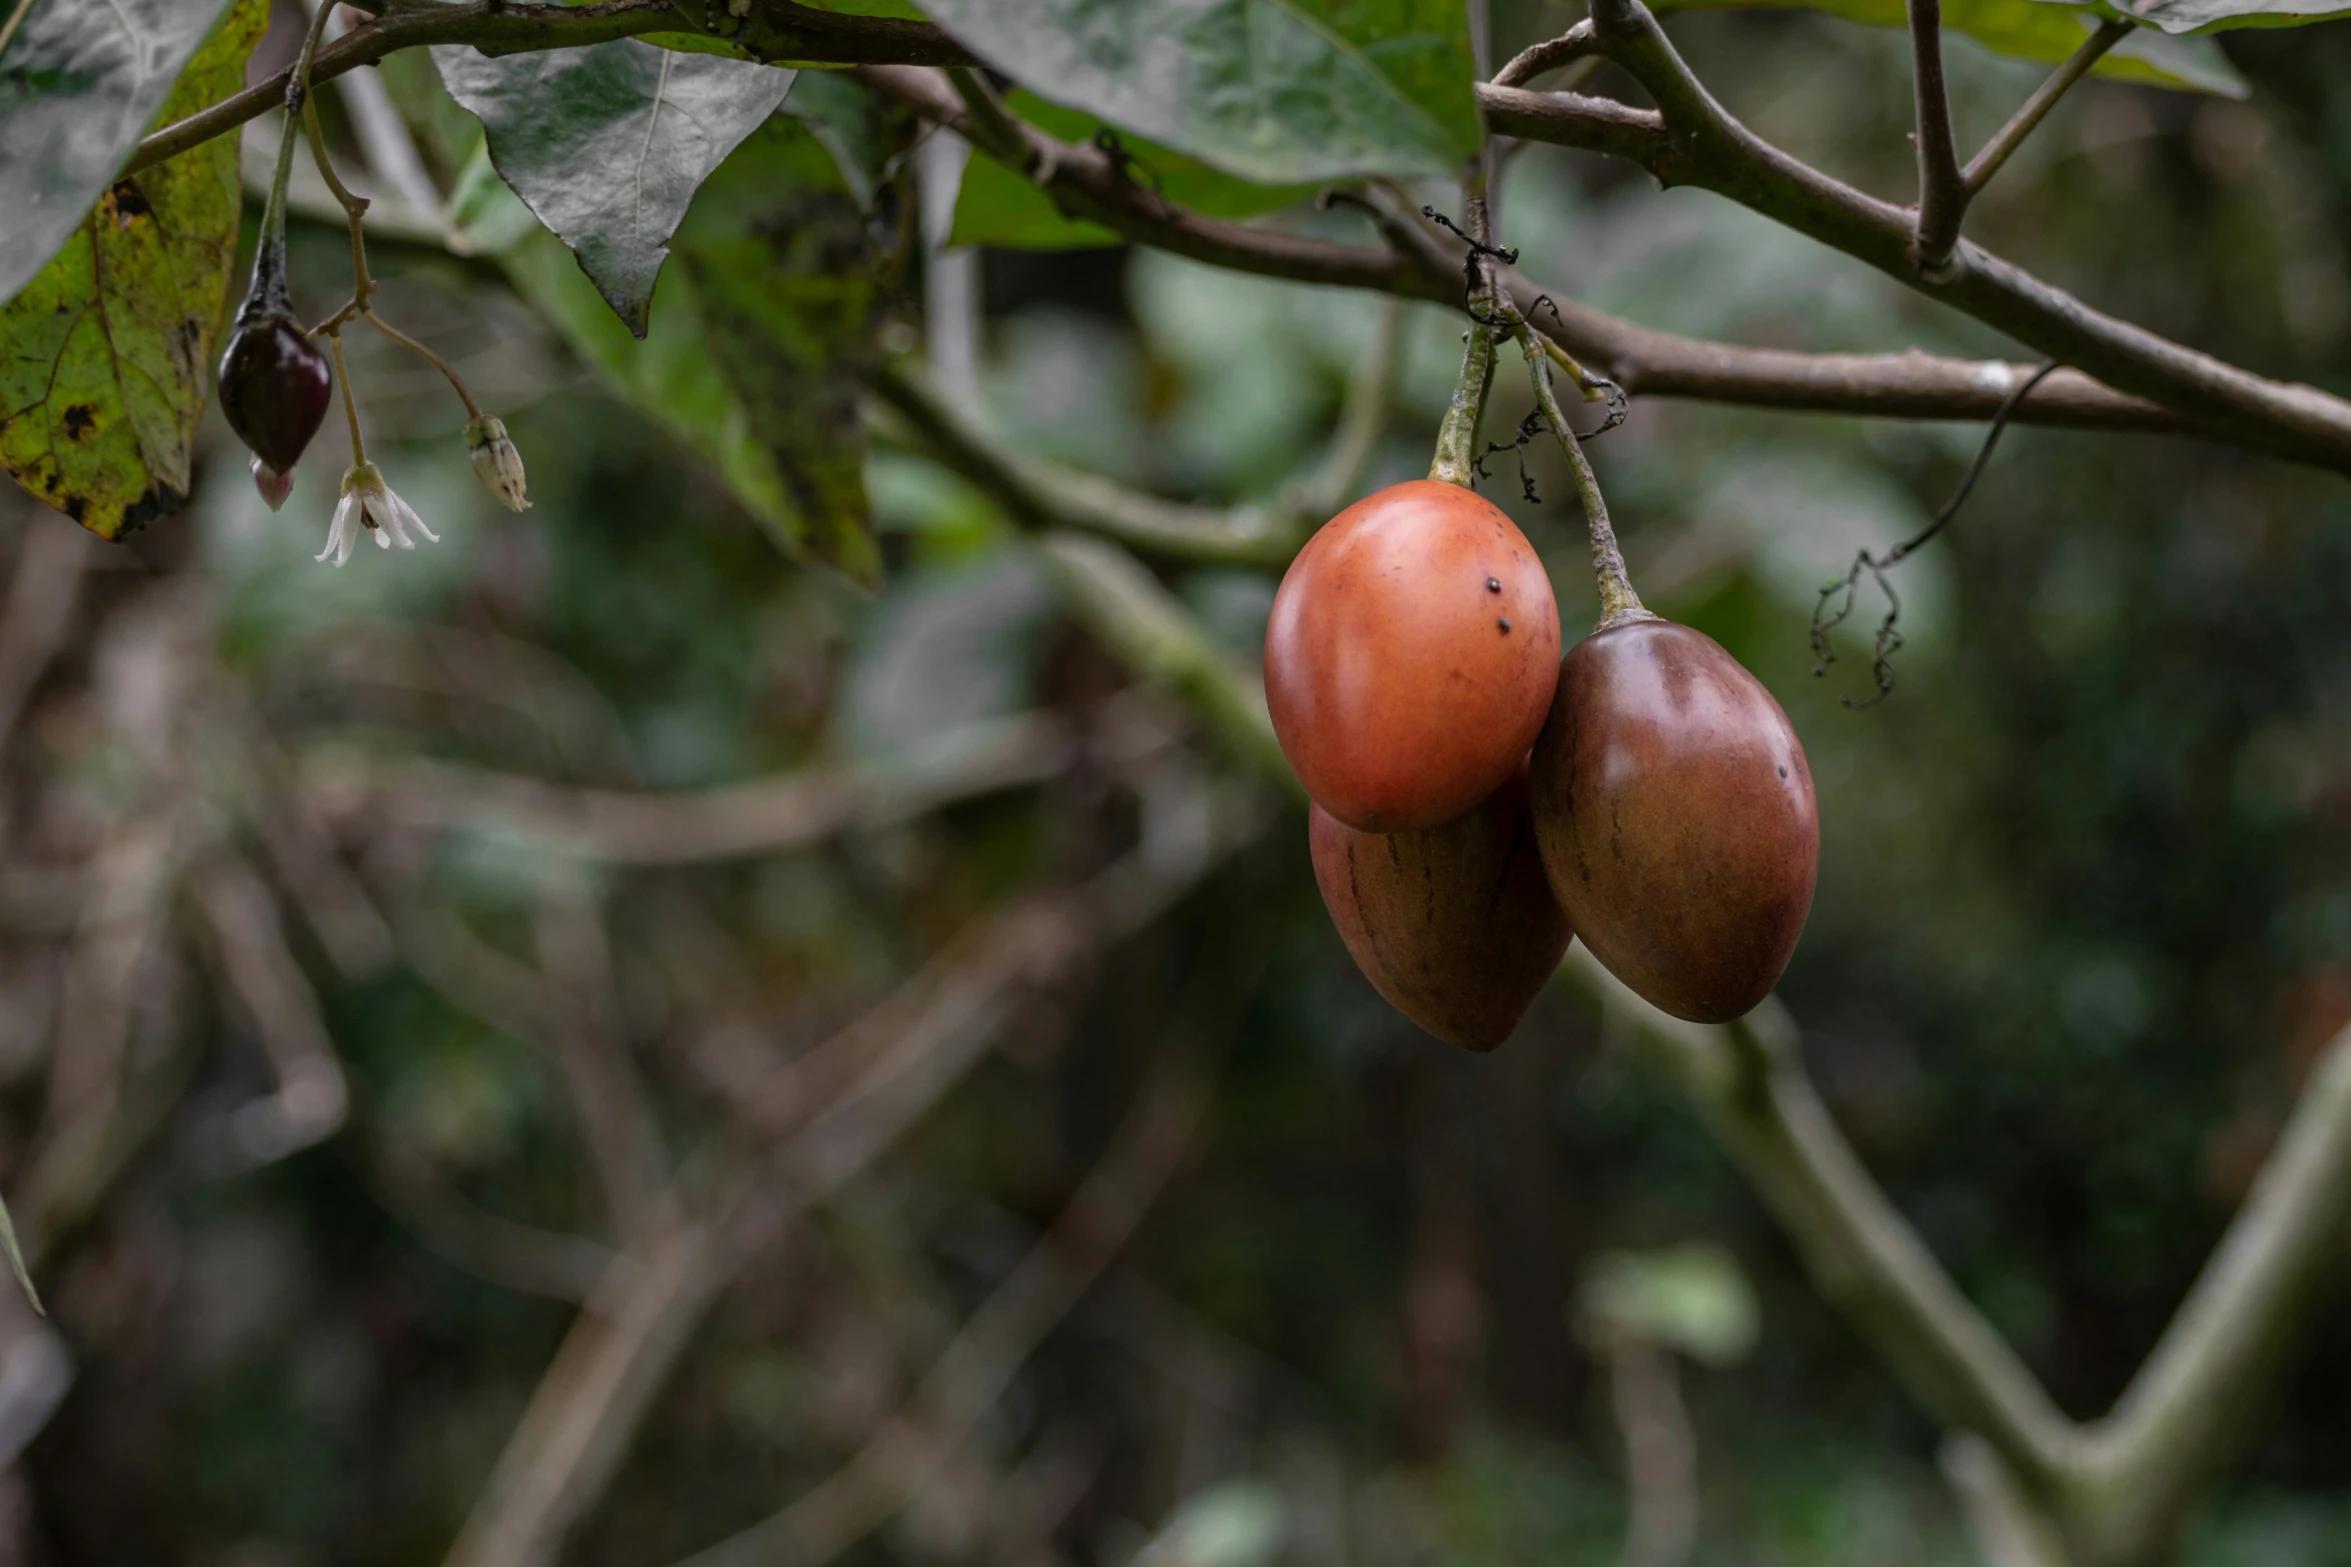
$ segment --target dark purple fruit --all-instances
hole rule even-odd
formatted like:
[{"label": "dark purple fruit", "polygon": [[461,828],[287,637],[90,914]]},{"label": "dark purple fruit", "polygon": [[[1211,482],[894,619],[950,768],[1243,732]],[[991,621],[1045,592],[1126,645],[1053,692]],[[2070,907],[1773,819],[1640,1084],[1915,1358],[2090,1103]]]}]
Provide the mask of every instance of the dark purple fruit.
[{"label": "dark purple fruit", "polygon": [[1475,1051],[1492,1050],[1508,1037],[1557,966],[1572,934],[1545,878],[1527,808],[1526,774],[1523,767],[1491,795],[1451,822],[1424,830],[1375,835],[1347,826],[1318,805],[1309,808],[1310,847],[1318,884],[1348,951],[1380,994],[1421,1028],[1452,1044]]},{"label": "dark purple fruit", "polygon": [[218,376],[222,411],[233,431],[266,466],[280,474],[289,473],[324,419],[333,387],[328,360],[291,316],[272,312],[241,316],[221,360]]},{"label": "dark purple fruit", "polygon": [[1595,632],[1569,651],[1531,765],[1531,811],[1551,888],[1594,956],[1629,987],[1666,1012],[1691,1021],[1723,1022],[1745,1014],[1771,992],[1795,947],[1809,910],[1818,863],[1819,831],[1813,785],[1802,747],[1778,703],[1756,678],[1708,636],[1687,627],[1648,617]]}]

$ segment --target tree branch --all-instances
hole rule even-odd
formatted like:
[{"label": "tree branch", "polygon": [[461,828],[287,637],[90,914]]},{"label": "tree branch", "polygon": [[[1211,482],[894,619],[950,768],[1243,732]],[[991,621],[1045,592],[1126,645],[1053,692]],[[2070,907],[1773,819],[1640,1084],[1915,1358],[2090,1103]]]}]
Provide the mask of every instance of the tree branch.
[{"label": "tree branch", "polygon": [[1175,689],[1208,719],[1228,748],[1269,777],[1286,784],[1294,798],[1303,797],[1274,737],[1261,677],[1239,664],[1209,637],[1189,611],[1133,556],[1109,540],[1065,529],[1048,533],[1041,542],[1045,559],[1074,616],[1121,661],[1146,682]]},{"label": "tree branch", "polygon": [[[977,723],[930,738],[897,758],[818,767],[711,789],[665,793],[565,788],[536,778],[417,759],[365,775],[363,783],[373,801],[367,820],[437,828],[467,828],[533,840],[564,854],[632,865],[674,865],[777,852],[860,827],[871,829],[910,819],[951,802],[1056,777],[1073,765],[1082,747],[1068,725],[1046,714],[1029,714]],[[320,793],[348,797],[350,779],[327,775],[313,785]]]},{"label": "tree branch", "polygon": [[1942,55],[1941,0],[1908,0],[1908,18],[1913,50],[1916,115],[1915,137],[1920,187],[1915,229],[1917,268],[1924,274],[1939,274],[1956,244],[1970,193],[1959,166]]},{"label": "tree branch", "polygon": [[1966,190],[1971,196],[1981,191],[2070,88],[2085,75],[2100,58],[2130,33],[2135,24],[2119,18],[2109,18],[2040,86],[1967,165],[1963,175]]},{"label": "tree branch", "polygon": [[1214,508],[1162,500],[1108,480],[1022,453],[988,435],[973,412],[940,396],[910,366],[885,364],[876,374],[872,388],[884,404],[904,420],[915,443],[978,486],[1018,519],[1033,525],[1074,528],[1097,533],[1153,554],[1194,562],[1279,568],[1293,556],[1316,517],[1287,506]]},{"label": "tree branch", "polygon": [[1624,110],[1594,111],[1586,101],[1559,94],[1547,115],[1516,119],[1505,105],[1488,107],[1488,123],[1494,130],[1631,157],[1663,182],[1711,189],[1851,256],[2116,389],[2160,404],[2210,432],[2254,450],[2351,473],[2351,403],[2309,386],[2273,382],[2109,316],[1962,239],[1941,274],[1924,276],[1913,263],[1914,226],[1909,212],[1842,183],[1761,140],[1721,108],[1694,77],[1640,0],[1623,0],[1626,19],[1622,28],[1600,27],[1603,50],[1637,79],[1661,107],[1665,137],[1630,134]]},{"label": "tree branch", "polygon": [[[1591,20],[1601,50],[1633,73],[1660,106],[1662,117],[1597,100],[1485,84],[1478,92],[1491,130],[1628,157],[1663,181],[1711,188],[1874,266],[2127,395],[2097,398],[2096,416],[2055,420],[2131,428],[2191,426],[2256,450],[2351,472],[2351,404],[2310,387],[2272,382],[2114,319],[1962,240],[1937,277],[1917,272],[1911,214],[1851,188],[1769,146],[1728,116],[1689,72],[1640,0],[1602,0]],[[1337,283],[1444,301],[1452,281],[1409,270],[1390,254],[1203,218],[1142,197],[1099,150],[1077,151],[1020,127],[1042,156],[1017,162],[1071,215],[1106,224],[1129,238],[1217,264],[1303,281]],[[2003,388],[1968,396],[1944,375],[1914,376],[1909,356],[1842,363],[1825,376],[1784,375],[1797,367],[1739,350],[1651,333],[1600,317],[1619,350],[1648,349],[1665,384],[1636,389],[1633,371],[1595,343],[1578,349],[1630,389],[1870,414],[1896,410],[1923,417],[1988,417]],[[928,24],[817,12],[782,0],[746,0],[741,19],[731,3],[712,28],[761,58],[868,64],[869,77],[970,138],[981,134],[950,87],[905,63],[975,64],[966,51]],[[468,4],[385,13],[320,52],[313,74],[322,81],[405,47],[461,41],[494,53],[571,46],[678,29],[667,0],[608,0],[580,7],[473,0]],[[148,137],[125,170],[130,173],[235,127],[279,102],[284,82],[274,78]],[[2018,413],[2036,423],[2065,399],[2054,382]],[[1875,375],[1862,398],[1852,378],[1865,364]],[[688,14],[700,14],[705,0],[679,0]]]},{"label": "tree branch", "polygon": [[2304,1086],[2284,1134],[2258,1175],[2250,1195],[2155,1348],[2111,1413],[2091,1429],[2092,1452],[2084,1511],[2096,1558],[2122,1561],[2149,1550],[2169,1535],[2196,1492],[2243,1448],[2256,1416],[2271,1402],[2340,1266],[2351,1204],[2351,1027],[2334,1037]]},{"label": "tree branch", "polygon": [[1560,36],[1531,45],[1509,61],[1491,77],[1491,84],[1500,87],[1520,88],[1539,76],[1597,56],[1599,43],[1589,20],[1576,24]]},{"label": "tree branch", "polygon": [[[507,0],[470,0],[466,3],[389,9],[317,51],[312,68],[312,83],[330,80],[402,49],[441,44],[469,44],[489,55],[586,46],[650,34],[704,31],[741,48],[751,58],[779,63],[964,65],[976,63],[966,50],[930,24],[817,10],[782,0],[741,0],[713,7],[696,0],[606,0],[580,6]],[[149,134],[122,170],[122,177],[138,172],[283,105],[290,71],[282,71],[208,108]]]},{"label": "tree branch", "polygon": [[1793,1026],[1774,1002],[1732,1025],[1713,1027],[1675,1020],[1632,994],[1578,943],[1564,962],[1566,974],[1630,1027],[1642,1054],[1671,1077],[1795,1243],[1821,1295],[1851,1320],[1922,1404],[1949,1427],[1979,1434],[2034,1495],[2059,1495],[2079,1451],[2078,1433],[2004,1341],[1958,1290],[1866,1173],[1815,1095],[1796,1060]]},{"label": "tree branch", "polygon": [[[1922,419],[1988,419],[2030,365],[1937,358],[1914,351],[1897,355],[1817,355],[1706,342],[1657,331],[1593,310],[1514,271],[1506,275],[1515,294],[1529,300],[1550,292],[1559,314],[1543,328],[1577,358],[1604,371],[1634,395],[1685,397],[1794,410]],[[1460,257],[1435,243],[1406,252],[1332,242],[1199,216],[1134,189],[1097,149],[1065,143],[1023,126],[1031,146],[1044,150],[1035,180],[1067,213],[1110,228],[1130,240],[1215,265],[1298,282],[1354,287],[1458,306]],[[1657,115],[1575,95],[1486,88],[1480,92],[1492,130],[1570,144],[1594,115],[1606,120],[1632,145],[1656,141],[1658,157],[1671,155]],[[2082,375],[2061,371],[2040,385],[2017,413],[2019,422],[2087,428],[2182,431],[2192,422],[2140,398],[2122,396]],[[861,73],[930,119],[975,140],[978,134],[957,95],[939,73],[909,68],[867,67]]]}]

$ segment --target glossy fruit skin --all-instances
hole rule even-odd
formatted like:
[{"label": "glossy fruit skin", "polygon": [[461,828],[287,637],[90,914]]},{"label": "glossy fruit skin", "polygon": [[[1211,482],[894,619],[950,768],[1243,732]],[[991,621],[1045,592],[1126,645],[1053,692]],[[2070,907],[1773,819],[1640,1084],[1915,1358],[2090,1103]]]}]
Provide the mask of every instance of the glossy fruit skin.
[{"label": "glossy fruit skin", "polygon": [[1572,931],[1546,880],[1528,810],[1524,769],[1470,811],[1436,828],[1382,835],[1349,828],[1318,806],[1309,807],[1309,840],[1318,886],[1349,953],[1382,996],[1419,1026],[1446,1042],[1474,1051],[1492,1050],[1508,1037],[1560,962]]},{"label": "glossy fruit skin", "polygon": [[291,316],[272,312],[241,315],[220,363],[218,376],[222,412],[233,431],[264,464],[282,475],[291,471],[325,416],[333,387],[328,359]]},{"label": "glossy fruit skin", "polygon": [[1309,796],[1341,823],[1361,831],[1386,832],[1431,828],[1458,816],[1495,791],[1519,766],[1543,721],[1558,673],[1559,621],[1551,586],[1533,549],[1509,518],[1491,503],[1458,486],[1423,480],[1394,485],[1346,508],[1320,529],[1293,561],[1277,593],[1266,636],[1266,690],[1276,737]]},{"label": "glossy fruit skin", "polygon": [[1778,703],[1761,683],[1713,640],[1689,628],[1651,617],[1598,631],[1569,651],[1530,768],[1531,810],[1550,885],[1592,953],[1615,975],[1661,1010],[1691,1021],[1721,1022],[1742,1016],[1771,992],[1795,947],[1812,900],[1819,856],[1819,826],[1813,783],[1801,744]]}]

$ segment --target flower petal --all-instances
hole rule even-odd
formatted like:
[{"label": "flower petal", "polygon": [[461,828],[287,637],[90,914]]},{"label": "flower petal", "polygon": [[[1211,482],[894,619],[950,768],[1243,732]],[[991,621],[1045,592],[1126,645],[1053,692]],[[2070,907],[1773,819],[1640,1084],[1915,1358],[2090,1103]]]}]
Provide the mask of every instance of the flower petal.
[{"label": "flower petal", "polygon": [[395,492],[387,491],[387,495],[392,507],[405,523],[430,542],[440,542],[439,537],[424,522],[419,513]]}]

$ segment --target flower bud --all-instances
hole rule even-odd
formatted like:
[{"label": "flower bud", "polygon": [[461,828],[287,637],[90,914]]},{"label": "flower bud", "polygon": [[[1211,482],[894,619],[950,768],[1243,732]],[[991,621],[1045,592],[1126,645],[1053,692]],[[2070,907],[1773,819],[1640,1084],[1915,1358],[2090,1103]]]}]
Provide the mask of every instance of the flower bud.
[{"label": "flower bud", "polygon": [[501,420],[494,416],[482,416],[471,421],[464,433],[473,468],[484,487],[510,510],[518,511],[529,508],[523,463]]},{"label": "flower bud", "polygon": [[328,361],[293,316],[275,310],[242,311],[219,366],[221,409],[233,431],[264,464],[282,475],[290,472],[325,416],[333,386]]},{"label": "flower bud", "polygon": [[292,474],[272,468],[259,457],[253,457],[251,465],[252,475],[258,491],[271,512],[279,511],[290,495],[293,485]]}]

